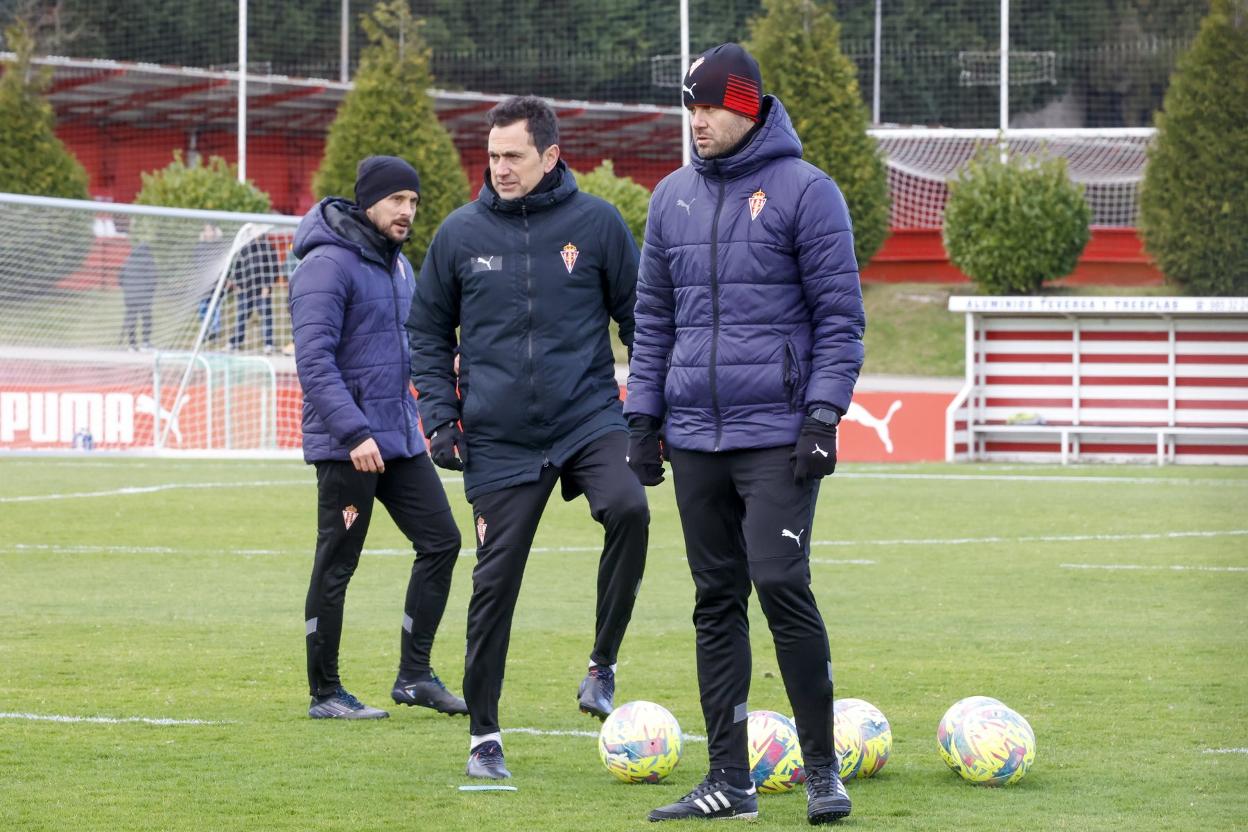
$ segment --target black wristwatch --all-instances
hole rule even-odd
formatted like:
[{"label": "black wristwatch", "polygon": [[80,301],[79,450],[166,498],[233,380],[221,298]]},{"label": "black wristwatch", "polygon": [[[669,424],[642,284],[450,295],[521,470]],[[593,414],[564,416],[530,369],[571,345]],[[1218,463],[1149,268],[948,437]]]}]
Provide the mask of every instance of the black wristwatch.
[{"label": "black wristwatch", "polygon": [[820,407],[809,412],[809,417],[814,420],[828,427],[836,427],[841,419],[841,415],[835,410],[830,408]]}]

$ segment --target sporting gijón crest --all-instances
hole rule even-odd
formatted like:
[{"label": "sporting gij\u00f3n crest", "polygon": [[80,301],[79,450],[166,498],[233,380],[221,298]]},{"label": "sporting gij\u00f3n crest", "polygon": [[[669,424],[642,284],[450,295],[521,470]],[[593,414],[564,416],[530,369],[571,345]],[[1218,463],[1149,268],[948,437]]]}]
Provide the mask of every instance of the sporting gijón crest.
[{"label": "sporting gij\u00f3n crest", "polygon": [[579,250],[572,242],[568,242],[563,248],[560,253],[568,273],[571,274],[574,266],[579,255]]},{"label": "sporting gij\u00f3n crest", "polygon": [[360,514],[354,505],[349,505],[342,510],[342,514],[345,528],[349,530]]},{"label": "sporting gij\u00f3n crest", "polygon": [[748,202],[752,222],[761,213],[767,201],[766,193],[761,188],[749,196]]},{"label": "sporting gij\u00f3n crest", "polygon": [[476,523],[476,527],[479,544],[483,546],[488,526],[484,516],[478,516]]}]

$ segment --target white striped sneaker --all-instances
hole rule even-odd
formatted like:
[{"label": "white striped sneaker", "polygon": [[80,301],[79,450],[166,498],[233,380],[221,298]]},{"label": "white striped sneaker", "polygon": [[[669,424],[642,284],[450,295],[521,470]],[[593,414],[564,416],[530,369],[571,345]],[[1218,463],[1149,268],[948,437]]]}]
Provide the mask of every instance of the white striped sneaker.
[{"label": "white striped sneaker", "polygon": [[758,816],[756,788],[752,782],[748,789],[737,788],[722,780],[716,780],[710,774],[700,785],[676,802],[650,811],[649,820],[653,822],[692,818],[715,819],[754,819]]}]

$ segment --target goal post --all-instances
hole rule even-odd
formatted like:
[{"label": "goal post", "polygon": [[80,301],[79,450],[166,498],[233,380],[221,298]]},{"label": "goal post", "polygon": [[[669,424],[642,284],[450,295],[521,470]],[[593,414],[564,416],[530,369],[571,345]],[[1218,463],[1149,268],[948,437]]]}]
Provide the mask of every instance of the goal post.
[{"label": "goal post", "polygon": [[0,450],[22,452],[81,450],[172,453],[294,455],[300,446],[301,397],[292,356],[285,351],[291,340],[285,285],[294,259],[289,254],[297,217],[174,209],[0,194]]},{"label": "goal post", "polygon": [[1012,154],[1065,158],[1071,180],[1085,186],[1085,197],[1092,210],[1093,226],[1136,227],[1139,208],[1139,188],[1143,179],[1147,149],[1156,131],[1152,128],[1057,128],[996,130],[899,127],[869,129],[879,145],[887,167],[892,209],[891,224],[893,228],[940,228],[950,180],[955,179],[962,167],[984,148],[1002,146]]}]

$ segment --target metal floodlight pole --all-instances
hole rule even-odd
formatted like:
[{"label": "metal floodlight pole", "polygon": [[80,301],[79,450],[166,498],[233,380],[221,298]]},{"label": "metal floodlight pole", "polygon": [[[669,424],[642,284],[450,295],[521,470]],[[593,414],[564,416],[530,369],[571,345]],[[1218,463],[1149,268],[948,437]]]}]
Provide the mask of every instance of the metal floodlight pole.
[{"label": "metal floodlight pole", "polygon": [[681,150],[682,166],[687,166],[691,163],[690,150],[690,133],[689,112],[683,105],[683,79],[690,62],[689,37],[689,13],[688,0],[680,0],[679,6],[680,28],[680,55],[679,78],[678,83],[681,87]]},{"label": "metal floodlight pole", "polygon": [[882,0],[876,0],[875,7],[874,52],[872,124],[878,126],[880,122],[880,101],[881,67],[882,13]]},{"label": "metal floodlight pole", "polygon": [[999,114],[999,128],[1003,133],[1008,129],[1009,121],[1009,0],[1001,0],[1000,5],[1001,12],[1000,37],[1000,91]]},{"label": "metal floodlight pole", "polygon": [[238,159],[237,168],[239,182],[246,182],[247,126],[247,0],[239,0],[238,13],[238,58],[239,74],[238,97],[237,150]]},{"label": "metal floodlight pole", "polygon": [[340,83],[349,83],[349,0],[342,0],[341,7],[340,30]]}]

